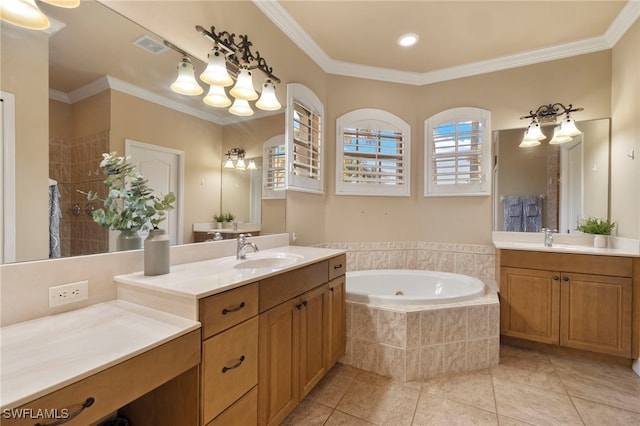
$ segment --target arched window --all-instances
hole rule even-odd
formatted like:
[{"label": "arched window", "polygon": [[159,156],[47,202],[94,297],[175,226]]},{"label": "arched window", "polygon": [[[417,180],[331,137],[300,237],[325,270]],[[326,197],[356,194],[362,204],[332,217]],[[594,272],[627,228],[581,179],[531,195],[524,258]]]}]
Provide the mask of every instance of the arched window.
[{"label": "arched window", "polygon": [[425,120],[425,180],[424,184],[425,196],[461,196],[490,195],[491,183],[491,143],[490,139],[491,113],[484,109],[469,107],[461,107],[443,111]]},{"label": "arched window", "polygon": [[404,196],[410,196],[410,146],[411,130],[409,124],[393,114],[380,109],[360,109],[345,114],[338,118],[336,124],[336,195]]}]

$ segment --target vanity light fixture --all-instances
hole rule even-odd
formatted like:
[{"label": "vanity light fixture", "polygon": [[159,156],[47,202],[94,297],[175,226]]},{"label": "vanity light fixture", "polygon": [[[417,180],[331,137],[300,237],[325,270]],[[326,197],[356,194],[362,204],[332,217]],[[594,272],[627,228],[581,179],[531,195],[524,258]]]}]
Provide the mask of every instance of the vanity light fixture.
[{"label": "vanity light fixture", "polygon": [[566,107],[560,103],[554,103],[556,104],[542,105],[534,112],[532,109],[529,114],[519,118],[524,119],[531,119],[531,123],[526,130],[522,141],[518,147],[530,147],[540,145],[540,141],[547,138],[541,131],[541,125],[548,124],[556,124],[559,116],[565,115],[560,124],[554,128],[554,135],[549,144],[561,144],[571,141],[573,137],[583,133],[576,127],[574,119],[570,115],[570,113],[583,110],[583,108],[573,108],[572,103]]},{"label": "vanity light fixture", "polygon": [[253,162],[253,169],[256,169],[255,164],[252,159],[248,167],[244,160],[246,153],[244,149],[240,148],[233,148],[226,152],[227,158],[225,162],[223,167],[229,169],[235,169],[239,170],[252,169],[251,164]]},{"label": "vanity light fixture", "polygon": [[[24,28],[36,30],[44,30],[50,28],[50,22],[47,17],[36,4],[34,0],[2,0],[0,3],[0,19],[4,21]],[[80,0],[41,0],[55,6],[67,8],[74,8],[80,6]]]},{"label": "vanity light fixture", "polygon": [[[209,31],[197,24],[196,31],[213,42],[213,46],[208,55],[207,65],[204,71],[199,76],[201,81],[210,86],[208,93],[203,100],[207,105],[215,107],[227,107],[231,105],[228,112],[240,116],[250,116],[254,113],[248,101],[256,101],[255,106],[260,109],[268,111],[278,111],[282,106],[276,96],[274,83],[280,83],[280,79],[275,76],[272,69],[258,51],[254,53],[251,49],[252,44],[247,35],[237,35],[226,31],[216,32],[213,25]],[[260,96],[253,86],[253,73],[258,70],[266,76]],[[186,79],[180,72],[187,66],[182,65],[184,60],[180,63],[178,79],[172,86],[173,90],[185,95],[200,95],[203,91],[198,92],[194,91],[188,93],[179,91],[173,88],[181,78]],[[183,59],[191,56],[165,40],[165,45],[183,54]],[[189,70],[189,82],[199,86],[193,75],[193,70]],[[230,87],[228,94],[234,100],[228,99],[226,87]]]}]

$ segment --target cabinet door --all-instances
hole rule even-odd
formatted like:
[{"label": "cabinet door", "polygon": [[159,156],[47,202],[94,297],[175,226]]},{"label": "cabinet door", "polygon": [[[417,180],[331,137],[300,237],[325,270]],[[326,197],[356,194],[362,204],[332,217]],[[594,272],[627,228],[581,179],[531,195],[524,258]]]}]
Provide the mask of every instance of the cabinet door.
[{"label": "cabinet door", "polygon": [[313,387],[317,384],[327,371],[329,342],[329,288],[327,284],[310,291],[301,296],[302,302],[295,307],[300,310],[300,350],[299,354],[300,376],[300,399],[304,398]]},{"label": "cabinet door", "polygon": [[561,345],[575,348],[631,358],[631,323],[632,301],[632,279],[628,278],[593,275],[565,273],[562,277],[561,290]]},{"label": "cabinet door", "polygon": [[529,340],[551,344],[559,344],[559,316],[560,294],[560,274],[556,272],[503,267],[501,271],[500,291],[501,301],[501,334]]},{"label": "cabinet door", "polygon": [[259,368],[258,391],[258,417],[260,425],[277,425],[294,409],[299,400],[299,374],[298,355],[300,328],[299,320],[300,310],[295,307],[301,303],[301,298],[295,298],[279,305],[265,312],[259,316]]},{"label": "cabinet door", "polygon": [[345,276],[343,275],[329,282],[329,348],[329,362],[328,369],[336,363],[340,357],[344,354],[346,342],[346,316],[345,293]]}]

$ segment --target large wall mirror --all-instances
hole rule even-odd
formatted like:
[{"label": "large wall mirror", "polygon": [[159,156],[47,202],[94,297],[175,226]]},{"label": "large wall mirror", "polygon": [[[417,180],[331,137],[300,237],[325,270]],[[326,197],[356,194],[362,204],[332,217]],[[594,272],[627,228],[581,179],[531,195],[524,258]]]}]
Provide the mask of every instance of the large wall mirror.
[{"label": "large wall mirror", "polygon": [[543,127],[543,132],[548,137],[537,147],[519,148],[525,129],[496,130],[493,135],[495,160],[494,179],[494,231],[538,232],[543,228],[554,229],[561,233],[575,233],[579,221],[588,217],[609,218],[609,187],[610,119],[600,119],[576,123],[582,134],[563,144],[557,145],[548,144],[553,134],[553,126]]},{"label": "large wall mirror", "polygon": [[[214,214],[239,209],[233,200],[250,200],[251,186],[222,188],[224,153],[231,147],[239,146],[247,151],[247,157],[260,161],[264,141],[284,131],[284,111],[256,114],[249,119],[238,120],[224,109],[214,109],[203,104],[201,97],[186,97],[167,90],[175,78],[181,55],[172,49],[161,51],[164,39],[97,2],[85,0],[78,9],[67,9],[38,4],[46,14],[61,24],[61,28],[50,35],[2,27],[3,46],[2,55],[3,70],[2,90],[15,93],[16,103],[41,105],[34,113],[27,124],[17,122],[16,139],[44,140],[44,145],[25,151],[23,146],[16,149],[16,261],[38,260],[50,257],[41,247],[32,251],[30,242],[47,238],[48,216],[41,213],[47,209],[47,183],[49,178],[56,181],[61,194],[61,238],[66,238],[63,256],[83,255],[107,251],[114,237],[91,221],[87,199],[76,191],[103,187],[98,165],[102,152],[115,151],[124,155],[126,139],[182,151],[185,155],[182,189],[183,205],[182,243],[192,242],[192,228],[195,223],[211,222]],[[264,223],[263,233],[283,232],[285,228],[284,200],[273,206],[269,204],[253,208],[254,214],[237,211],[237,216]],[[48,137],[25,137],[25,128],[48,129]],[[23,191],[21,184],[26,180],[37,180],[36,191]],[[194,63],[197,74],[204,69],[203,63]],[[46,90],[34,91],[40,80]]]}]

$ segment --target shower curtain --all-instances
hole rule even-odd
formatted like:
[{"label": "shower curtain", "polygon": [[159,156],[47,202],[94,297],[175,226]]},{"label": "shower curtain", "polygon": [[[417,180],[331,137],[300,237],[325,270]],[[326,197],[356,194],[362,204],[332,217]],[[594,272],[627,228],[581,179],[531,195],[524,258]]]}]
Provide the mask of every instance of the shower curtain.
[{"label": "shower curtain", "polygon": [[50,247],[49,258],[58,258],[61,256],[60,251],[60,237],[59,226],[61,215],[62,217],[60,206],[60,194],[57,183],[49,184],[49,231]]}]

